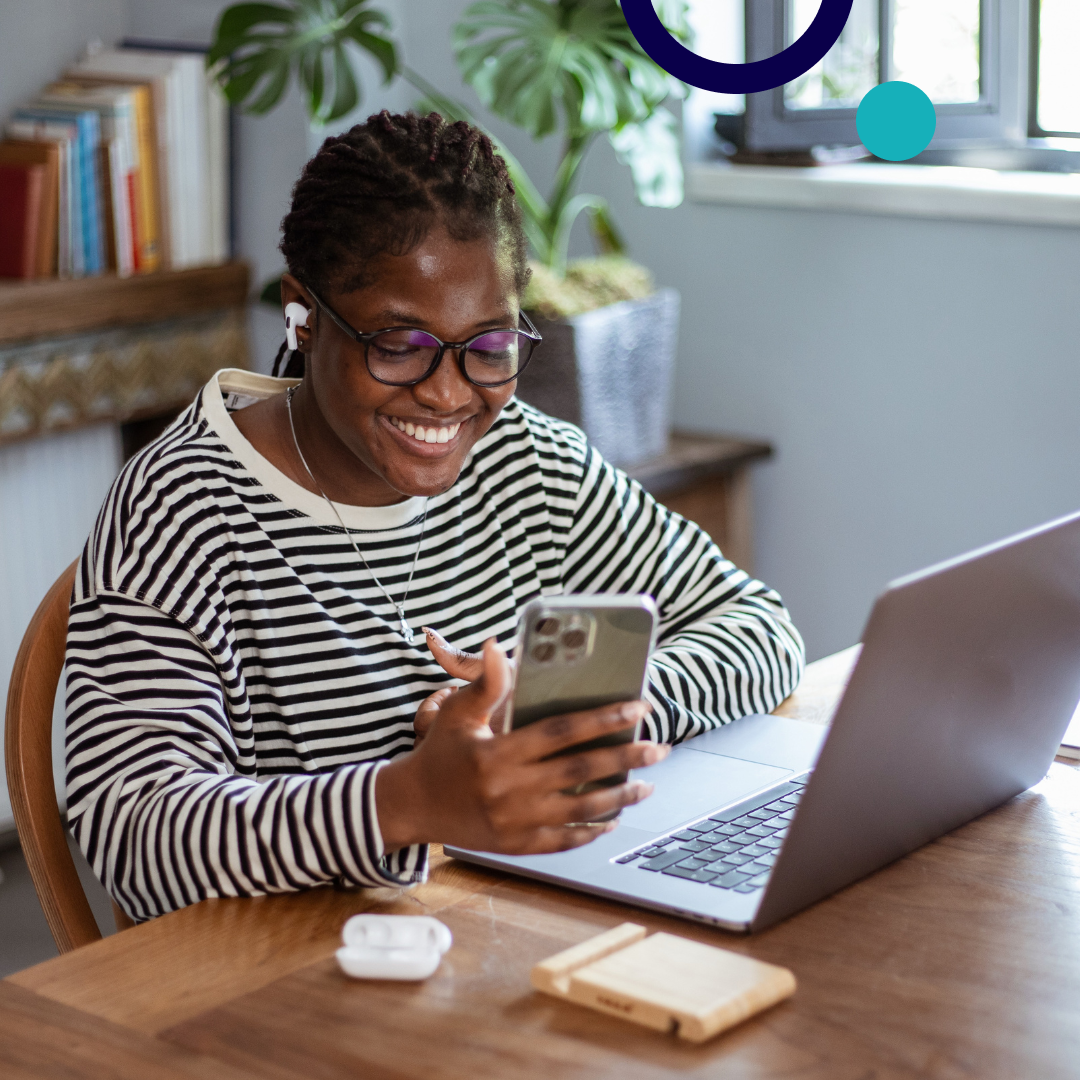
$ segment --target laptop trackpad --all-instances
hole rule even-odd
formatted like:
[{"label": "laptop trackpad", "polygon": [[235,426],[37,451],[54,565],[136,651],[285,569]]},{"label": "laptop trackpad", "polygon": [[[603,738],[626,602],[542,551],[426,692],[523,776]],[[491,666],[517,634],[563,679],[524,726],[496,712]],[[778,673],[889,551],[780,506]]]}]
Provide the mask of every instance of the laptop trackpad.
[{"label": "laptop trackpad", "polygon": [[793,772],[789,769],[695,750],[689,743],[675,747],[667,759],[646,769],[634,771],[634,776],[655,784],[655,792],[642,803],[622,810],[621,821],[626,826],[656,833],[665,831],[685,820],[701,815],[782,780]]}]

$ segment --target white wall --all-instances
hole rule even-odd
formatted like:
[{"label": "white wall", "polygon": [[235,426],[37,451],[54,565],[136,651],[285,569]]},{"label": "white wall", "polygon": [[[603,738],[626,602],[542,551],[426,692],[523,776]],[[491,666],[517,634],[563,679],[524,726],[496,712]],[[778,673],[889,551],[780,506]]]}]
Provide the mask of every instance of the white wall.
[{"label": "white wall", "polygon": [[[78,556],[120,462],[119,432],[112,425],[98,425],[87,429],[0,448],[0,687],[6,700],[7,681],[23,634],[35,609],[61,571]],[[5,785],[0,784],[0,831],[5,829],[12,819]]]},{"label": "white wall", "polygon": [[857,641],[872,598],[887,580],[1080,507],[1080,306],[1077,295],[1080,234],[1076,230],[691,205],[665,215],[635,207],[623,194],[619,216],[640,255],[683,294],[683,326],[674,402],[676,421],[694,430],[745,432],[770,438],[778,457],[756,473],[757,571],[785,595],[815,657]]},{"label": "white wall", "polygon": [[125,32],[130,0],[0,0],[0,118],[6,119],[12,108],[38,92],[45,83],[56,79],[69,64],[78,59],[90,39],[114,40]]}]

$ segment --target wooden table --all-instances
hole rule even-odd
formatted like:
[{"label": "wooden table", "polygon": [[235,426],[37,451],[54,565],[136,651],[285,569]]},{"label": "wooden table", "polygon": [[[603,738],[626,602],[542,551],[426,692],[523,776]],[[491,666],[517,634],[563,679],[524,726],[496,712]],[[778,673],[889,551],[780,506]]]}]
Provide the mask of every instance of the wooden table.
[{"label": "wooden table", "polygon": [[[279,1078],[283,1080],[435,1080],[698,1077],[822,1080],[1055,1080],[1080,1076],[1080,772],[1058,761],[1039,787],[763,934],[742,937],[457,863],[435,852],[430,882],[410,892],[321,890],[273,898],[207,901],[19,973],[0,983],[0,1075],[6,1078]],[[788,966],[800,982],[795,997],[708,1044],[695,1046],[532,992],[527,976],[532,963],[628,919]],[[452,928],[456,943],[436,974],[423,984],[353,983],[339,973],[331,957],[344,919],[362,910],[435,914]],[[854,657],[852,649],[811,666],[800,692],[778,711],[813,722],[826,723]]]}]

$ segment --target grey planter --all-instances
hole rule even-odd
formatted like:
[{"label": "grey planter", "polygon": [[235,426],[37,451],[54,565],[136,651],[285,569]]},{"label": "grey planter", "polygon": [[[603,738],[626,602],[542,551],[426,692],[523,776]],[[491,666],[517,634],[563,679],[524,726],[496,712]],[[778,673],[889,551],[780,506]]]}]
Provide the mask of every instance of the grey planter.
[{"label": "grey planter", "polygon": [[622,302],[557,321],[532,316],[544,340],[518,383],[517,394],[521,399],[554,416],[580,425],[600,452],[616,465],[630,466],[665,452],[668,435],[670,392],[677,341],[680,298],[675,289],[662,289],[646,299]]}]

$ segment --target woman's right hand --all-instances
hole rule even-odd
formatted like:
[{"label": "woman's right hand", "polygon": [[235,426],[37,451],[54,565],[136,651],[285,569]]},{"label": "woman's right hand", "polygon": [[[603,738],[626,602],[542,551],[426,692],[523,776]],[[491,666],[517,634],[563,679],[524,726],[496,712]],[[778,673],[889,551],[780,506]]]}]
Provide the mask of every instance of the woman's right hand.
[{"label": "woman's right hand", "polygon": [[442,842],[466,848],[508,854],[534,854],[564,850],[582,845],[615,827],[615,821],[586,825],[574,824],[610,815],[649,796],[653,785],[637,780],[575,796],[564,794],[566,788],[659,762],[671,748],[649,742],[634,742],[553,758],[559,750],[634,726],[649,711],[646,702],[629,702],[545,719],[504,735],[494,736],[488,722],[512,689],[510,666],[502,650],[493,639],[484,644],[482,674],[471,683],[442,697],[418,748],[381,768],[376,780],[376,808],[386,851],[419,843]]}]

